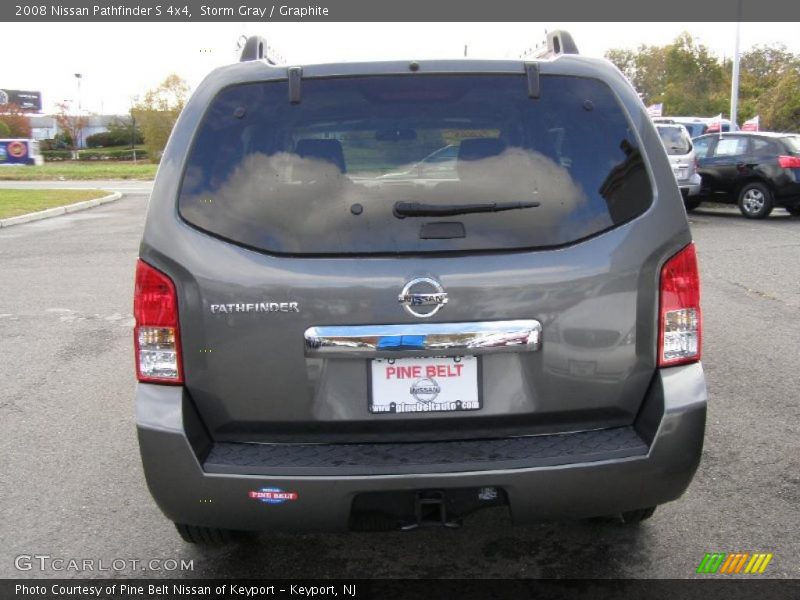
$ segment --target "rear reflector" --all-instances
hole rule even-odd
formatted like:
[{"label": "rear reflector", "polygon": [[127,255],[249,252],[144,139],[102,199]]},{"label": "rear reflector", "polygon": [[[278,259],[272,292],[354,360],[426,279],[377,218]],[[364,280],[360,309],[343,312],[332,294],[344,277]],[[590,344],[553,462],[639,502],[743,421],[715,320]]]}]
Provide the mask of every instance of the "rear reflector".
[{"label": "rear reflector", "polygon": [[134,316],[135,320],[134,337],[137,377],[140,382],[183,384],[181,361],[177,298],[174,285],[169,277],[140,259],[137,263],[134,298]]},{"label": "rear reflector", "polygon": [[701,357],[702,328],[700,302],[700,285],[695,246],[691,243],[667,261],[661,270],[660,285],[660,310],[658,356],[658,367],[666,367],[699,361]]},{"label": "rear reflector", "polygon": [[778,158],[779,166],[782,168],[800,168],[800,157],[794,156],[779,156]]}]

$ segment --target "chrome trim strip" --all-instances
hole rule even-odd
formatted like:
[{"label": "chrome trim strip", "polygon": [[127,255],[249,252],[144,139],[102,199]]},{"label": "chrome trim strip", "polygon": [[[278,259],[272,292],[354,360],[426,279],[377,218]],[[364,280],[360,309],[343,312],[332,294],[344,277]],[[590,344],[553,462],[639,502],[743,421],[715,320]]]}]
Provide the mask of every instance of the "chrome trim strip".
[{"label": "chrome trim strip", "polygon": [[541,322],[532,320],[451,323],[415,323],[404,325],[327,326],[311,327],[304,332],[305,356],[310,357],[357,357],[442,356],[471,355],[502,352],[525,352],[538,350],[541,345]]}]

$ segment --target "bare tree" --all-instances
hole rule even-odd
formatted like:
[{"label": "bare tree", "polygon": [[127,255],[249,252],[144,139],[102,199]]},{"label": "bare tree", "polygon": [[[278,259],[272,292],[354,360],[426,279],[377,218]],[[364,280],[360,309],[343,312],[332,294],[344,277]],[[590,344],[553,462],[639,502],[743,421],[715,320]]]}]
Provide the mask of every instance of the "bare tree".
[{"label": "bare tree", "polygon": [[59,128],[67,134],[73,155],[73,158],[78,158],[78,147],[81,134],[88,123],[87,117],[79,114],[72,114],[71,103],[67,101],[56,104],[58,111],[55,117]]}]

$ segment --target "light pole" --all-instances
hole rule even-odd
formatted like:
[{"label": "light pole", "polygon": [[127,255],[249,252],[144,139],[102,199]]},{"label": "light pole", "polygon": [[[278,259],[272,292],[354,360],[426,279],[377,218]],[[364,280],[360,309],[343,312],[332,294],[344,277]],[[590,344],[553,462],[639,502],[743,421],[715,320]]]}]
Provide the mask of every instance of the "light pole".
[{"label": "light pole", "polygon": [[131,96],[131,112],[130,110],[131,117],[131,146],[133,154],[133,160],[136,164],[136,150],[135,146],[136,142],[136,129],[135,110],[135,106],[139,99],[138,95]]},{"label": "light pole", "polygon": [[78,110],[78,119],[77,124],[79,125],[78,132],[78,138],[77,142],[76,157],[78,156],[78,152],[82,144],[82,137],[83,131],[81,97],[81,85],[82,73],[75,73],[74,76],[77,82],[77,86]]},{"label": "light pole", "polygon": [[[737,128],[738,95],[739,87],[740,65],[739,47],[740,41],[740,31],[742,4],[741,0],[739,0],[738,4],[734,55],[732,77],[731,94],[730,119],[730,131],[735,131]],[[722,128],[720,124],[720,133]]]}]

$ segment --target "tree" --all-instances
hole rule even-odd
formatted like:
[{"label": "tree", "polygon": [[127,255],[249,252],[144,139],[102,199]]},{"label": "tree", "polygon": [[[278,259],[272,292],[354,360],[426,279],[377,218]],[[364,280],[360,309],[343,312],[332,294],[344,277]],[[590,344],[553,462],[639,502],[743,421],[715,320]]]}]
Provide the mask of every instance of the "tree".
[{"label": "tree", "polygon": [[760,99],[758,107],[758,114],[763,117],[763,128],[767,130],[793,132],[800,131],[800,72],[793,70],[785,73],[777,82],[774,88],[770,90],[770,94],[764,94]]},{"label": "tree", "polygon": [[3,137],[18,138],[31,138],[31,128],[27,113],[14,104],[8,104],[0,107],[0,123],[3,123],[9,132]]},{"label": "tree", "polygon": [[689,34],[684,32],[671,44],[665,47],[666,83],[662,100],[672,115],[714,115],[725,112],[729,105],[730,73],[706,47],[701,44],[697,44]]},{"label": "tree", "polygon": [[108,123],[106,127],[106,131],[94,134],[86,138],[86,145],[89,147],[103,147],[130,146],[132,141],[140,145],[143,141],[143,137],[137,122],[135,133],[132,130],[132,120],[129,118],[117,118]]},{"label": "tree", "polygon": [[11,137],[10,132],[10,128],[2,121],[0,121],[0,138],[7,138]]},{"label": "tree", "polygon": [[79,114],[72,114],[71,103],[67,101],[56,104],[58,110],[55,116],[56,120],[58,126],[64,134],[64,141],[68,140],[69,146],[73,153],[73,158],[77,158],[77,149],[80,143],[81,135],[88,122],[87,117]]},{"label": "tree", "polygon": [[611,49],[606,55],[628,78],[647,104],[664,102],[665,114],[682,115],[710,115],[722,112],[727,101],[725,92],[726,76],[723,66],[705,46],[699,44],[685,31],[667,46],[640,46],[637,51],[621,49]]},{"label": "tree", "polygon": [[[727,112],[730,102],[732,63],[731,59],[720,61],[701,44],[697,43],[688,33],[682,33],[672,43],[662,47],[641,46],[635,51],[623,49],[611,49],[606,55],[629,79],[647,104],[664,102],[664,115],[685,115],[712,116]],[[800,131],[800,56],[787,51],[785,46],[779,44],[774,46],[757,46],[743,53],[740,60],[739,105],[740,122],[760,114],[762,128],[766,130],[789,131]]]},{"label": "tree", "polygon": [[775,46],[757,46],[742,54],[740,62],[740,81],[739,96],[740,112],[744,118],[761,115],[761,129],[781,131],[800,131],[800,116],[795,115],[800,101],[800,88],[797,83],[800,78],[800,56],[788,52],[783,44]]},{"label": "tree", "polygon": [[646,46],[642,45],[635,51],[623,49],[612,49],[606,53],[606,57],[618,67],[629,80],[635,89],[641,94],[643,101],[649,104],[661,101],[661,97],[666,84],[666,77],[665,56],[661,48]]},{"label": "tree", "polygon": [[171,74],[157,87],[146,92],[142,101],[134,107],[133,114],[141,129],[144,139],[144,143],[148,156],[152,162],[158,162],[176,121],[186,102],[190,88],[184,79],[175,74]]}]

